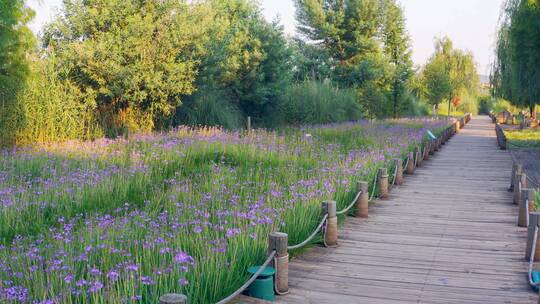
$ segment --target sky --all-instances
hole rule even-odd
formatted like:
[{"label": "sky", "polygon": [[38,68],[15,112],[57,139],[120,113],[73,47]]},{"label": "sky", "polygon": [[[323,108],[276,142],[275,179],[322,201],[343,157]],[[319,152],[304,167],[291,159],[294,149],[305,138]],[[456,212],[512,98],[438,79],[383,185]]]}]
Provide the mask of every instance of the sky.
[{"label": "sky", "polygon": [[[496,39],[496,32],[500,10],[503,0],[397,0],[403,7],[413,51],[413,60],[415,64],[420,65],[424,64],[434,50],[434,37],[449,36],[454,42],[455,47],[472,51],[478,66],[479,73],[485,75],[489,74],[491,63],[494,57],[493,52]],[[279,17],[287,34],[295,35],[294,5],[292,0],[259,0],[262,4],[264,16],[269,20]],[[36,17],[30,25],[34,32],[39,33],[43,26],[52,19],[61,4],[61,0],[28,0],[28,5],[36,11]]]}]

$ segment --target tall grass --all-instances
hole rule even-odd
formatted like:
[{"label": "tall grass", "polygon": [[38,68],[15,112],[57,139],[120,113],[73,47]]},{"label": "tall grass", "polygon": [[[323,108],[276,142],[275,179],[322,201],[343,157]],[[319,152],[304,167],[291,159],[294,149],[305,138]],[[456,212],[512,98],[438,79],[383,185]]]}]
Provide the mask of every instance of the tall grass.
[{"label": "tall grass", "polygon": [[323,200],[336,199],[339,210],[348,204],[354,193],[354,182],[360,179],[372,180],[378,169],[397,157],[402,157],[424,139],[426,127],[437,131],[445,124],[422,121],[400,121],[379,123],[360,122],[288,129],[281,134],[258,129],[249,135],[212,128],[181,128],[170,133],[134,136],[128,140],[123,139],[65,143],[34,150],[4,153],[0,160],[0,216],[2,244],[0,248],[0,300],[6,302],[49,300],[60,303],[111,303],[134,302],[153,303],[162,294],[172,292],[188,294],[191,303],[212,303],[234,291],[247,277],[246,269],[264,260],[268,232],[278,230],[288,233],[292,244],[303,240],[318,224]]},{"label": "tall grass", "polygon": [[293,85],[285,89],[278,106],[278,115],[284,123],[295,125],[310,124],[318,124],[336,122],[352,121],[362,118],[362,113],[357,100],[356,92],[352,89],[342,89],[335,87],[328,83],[323,83],[312,81],[308,81]]},{"label": "tall grass", "polygon": [[84,95],[69,82],[60,79],[69,72],[56,69],[55,58],[37,59],[32,66],[31,72],[23,88],[18,94],[16,102],[6,118],[6,127],[0,130],[3,138],[13,138],[15,144],[21,145],[59,141],[75,138],[84,139],[95,138],[102,135],[93,116],[93,106]]}]

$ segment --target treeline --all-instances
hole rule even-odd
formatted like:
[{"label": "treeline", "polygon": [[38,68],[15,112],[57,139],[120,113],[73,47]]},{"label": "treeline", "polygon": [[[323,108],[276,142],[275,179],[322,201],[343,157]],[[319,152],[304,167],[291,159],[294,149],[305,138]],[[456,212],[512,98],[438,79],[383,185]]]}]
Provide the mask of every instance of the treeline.
[{"label": "treeline", "polygon": [[496,49],[496,59],[491,77],[494,95],[505,99],[518,108],[527,108],[532,117],[536,120],[536,105],[540,103],[540,0],[507,0],[504,4]]},{"label": "treeline", "polygon": [[135,132],[162,130],[183,124],[221,125],[227,128],[238,128],[244,125],[246,117],[250,116],[255,126],[272,127],[287,124],[323,123],[369,118],[411,116],[428,113],[424,99],[436,104],[457,95],[458,88],[433,97],[426,82],[430,75],[416,76],[411,60],[411,50],[402,10],[395,0],[324,1],[314,0],[295,0],[299,37],[287,37],[278,22],[268,22],[263,17],[258,2],[249,0],[151,1],[123,0],[64,0],[61,12],[52,23],[47,25],[39,39],[35,38],[25,25],[34,15],[24,4],[23,0],[2,1],[0,34],[1,48],[0,84],[2,103],[0,110],[0,139],[4,145],[63,140],[73,138],[90,139],[102,136],[114,137]]}]

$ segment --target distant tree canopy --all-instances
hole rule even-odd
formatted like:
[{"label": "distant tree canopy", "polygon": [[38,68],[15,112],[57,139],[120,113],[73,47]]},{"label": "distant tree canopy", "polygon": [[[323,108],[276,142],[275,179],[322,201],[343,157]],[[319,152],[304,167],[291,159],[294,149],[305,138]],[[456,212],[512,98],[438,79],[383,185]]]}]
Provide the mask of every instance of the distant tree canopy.
[{"label": "distant tree canopy", "polygon": [[412,75],[412,65],[410,57],[410,42],[405,27],[405,21],[401,9],[394,0],[361,0],[351,1],[329,0],[296,0],[298,28],[303,37],[313,44],[320,46],[326,50],[332,59],[333,80],[341,85],[355,87],[358,93],[359,98],[365,108],[371,115],[380,117],[389,115],[398,116],[405,102],[408,89],[407,83]]},{"label": "distant tree canopy", "polygon": [[445,37],[436,40],[434,53],[429,59],[421,71],[421,79],[422,93],[429,103],[436,106],[445,101],[448,103],[448,115],[450,115],[450,108],[453,100],[455,103],[467,94],[476,94],[479,86],[479,78],[474,61],[474,59],[471,53],[454,48],[452,42],[449,38]]},{"label": "distant tree canopy", "polygon": [[[218,125],[227,128],[242,128],[249,115],[254,126],[273,127],[285,124],[325,123],[368,118],[396,117],[426,113],[426,107],[414,94],[429,92],[429,99],[440,101],[458,95],[455,72],[442,54],[436,61],[446,62],[426,70],[430,82],[425,83],[416,77],[412,66],[410,42],[402,9],[395,0],[295,0],[299,35],[294,37],[287,36],[277,20],[269,22],[262,16],[260,2],[253,0],[64,0],[60,12],[53,21],[45,27],[37,49],[34,45],[34,36],[25,25],[33,15],[21,0],[5,0],[0,3],[0,99],[2,103],[0,122],[1,145],[65,140],[70,138],[91,139],[102,136],[114,137],[131,133],[166,129],[180,125]],[[447,90],[442,85],[446,78],[452,88]],[[456,65],[467,65],[458,60]]]},{"label": "distant tree canopy", "polygon": [[528,107],[532,114],[536,115],[535,106],[540,103],[540,2],[536,0],[507,0],[505,4],[498,36],[496,51],[496,60],[493,68],[492,83],[495,95],[507,99],[514,105],[522,107]]}]

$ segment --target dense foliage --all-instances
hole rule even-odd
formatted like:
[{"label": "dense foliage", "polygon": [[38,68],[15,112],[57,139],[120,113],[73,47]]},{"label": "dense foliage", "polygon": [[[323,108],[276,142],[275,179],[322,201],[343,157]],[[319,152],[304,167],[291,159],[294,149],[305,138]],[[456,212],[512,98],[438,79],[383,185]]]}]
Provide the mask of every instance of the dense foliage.
[{"label": "dense foliage", "polygon": [[540,101],[540,2],[536,0],[507,0],[503,12],[496,51],[496,59],[493,70],[492,81],[495,95],[507,99],[514,105],[521,107],[527,107],[532,115],[536,117],[535,107]]},{"label": "dense foliage", "polygon": [[[29,71],[29,65],[26,58],[34,43],[34,37],[26,25],[33,16],[33,12],[24,6],[24,0],[4,0],[0,2],[0,131],[0,146],[4,143],[11,144],[14,140],[14,134],[24,122],[21,122],[17,115],[18,102],[17,98],[17,94],[22,88]],[[8,128],[13,130],[13,132],[5,132]]]},{"label": "dense foliage", "polygon": [[[474,61],[474,59],[471,53],[454,48],[452,42],[448,37],[436,40],[435,47],[435,51],[421,71],[419,84],[421,94],[427,99],[428,103],[438,108],[439,104],[445,101],[449,104],[447,114],[450,115],[452,104],[455,108],[461,104],[468,105],[472,102],[475,106],[475,97],[477,94],[479,86],[479,78]],[[466,107],[466,112],[475,112],[470,107]]]},{"label": "dense foliage", "polygon": [[[77,139],[94,139],[104,136],[111,138],[168,129],[181,125],[223,126],[228,129],[243,129],[248,116],[255,127],[279,127],[284,124],[324,123],[373,118],[412,116],[427,114],[425,102],[412,67],[410,42],[402,10],[396,0],[317,1],[309,0],[295,0],[299,36],[287,37],[278,21],[270,22],[263,17],[259,3],[253,0],[149,1],[127,0],[64,0],[58,15],[44,28],[38,49],[34,47],[34,37],[25,25],[33,15],[22,0],[2,1],[0,37],[0,56],[3,65],[0,71],[0,83],[2,104],[0,122],[0,146],[21,145]],[[434,84],[441,79],[427,77]]]},{"label": "dense foliage", "polygon": [[327,50],[332,59],[332,79],[341,85],[355,88],[365,111],[371,116],[382,117],[392,115],[396,117],[403,113],[408,93],[408,82],[412,74],[412,65],[410,57],[410,44],[402,11],[395,0],[383,0],[342,1],[330,0],[321,1],[311,0],[295,0],[299,25],[299,30],[304,37]]}]

